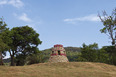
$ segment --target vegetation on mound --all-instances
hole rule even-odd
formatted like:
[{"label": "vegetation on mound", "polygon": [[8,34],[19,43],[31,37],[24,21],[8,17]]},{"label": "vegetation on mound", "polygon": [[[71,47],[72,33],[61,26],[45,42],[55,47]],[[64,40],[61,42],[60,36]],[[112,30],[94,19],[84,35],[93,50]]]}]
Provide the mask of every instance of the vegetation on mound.
[{"label": "vegetation on mound", "polygon": [[8,67],[0,66],[1,70],[0,68],[1,77],[17,77],[15,76],[20,77],[115,77],[116,75],[116,67],[111,65],[100,63],[83,62],[69,62],[67,63],[44,63],[36,64],[25,66]]}]

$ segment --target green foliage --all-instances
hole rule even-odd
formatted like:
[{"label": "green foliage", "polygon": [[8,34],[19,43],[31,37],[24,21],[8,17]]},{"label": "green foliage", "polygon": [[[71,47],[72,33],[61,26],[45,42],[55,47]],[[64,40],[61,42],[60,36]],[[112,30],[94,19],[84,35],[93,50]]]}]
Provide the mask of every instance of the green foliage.
[{"label": "green foliage", "polygon": [[0,18],[0,52],[3,52],[8,48],[7,44],[4,43],[2,37],[3,37],[3,33],[9,29],[6,27],[7,25],[3,20],[3,18]]},{"label": "green foliage", "polygon": [[51,54],[52,49],[50,48],[51,49],[46,49],[42,51],[41,50],[43,57],[43,62],[48,62],[49,59]]},{"label": "green foliage", "polygon": [[97,55],[98,59],[97,61],[102,63],[106,63],[110,64],[110,61],[109,54],[105,49],[101,48],[98,52],[98,57]]},{"label": "green foliage", "polygon": [[6,26],[8,25],[3,21],[3,18],[0,18],[0,33],[1,33],[8,29]]},{"label": "green foliage", "polygon": [[100,29],[101,33],[107,33],[107,30],[105,26],[103,29]]},{"label": "green foliage", "polygon": [[3,65],[3,59],[2,61],[3,53],[5,56],[6,52],[4,52],[8,50],[8,48],[7,44],[3,41],[5,39],[2,39],[3,35],[4,32],[8,30],[7,26],[6,28],[7,24],[3,21],[3,18],[0,18],[0,65]]},{"label": "green foliage", "polygon": [[77,61],[76,60],[78,57],[78,53],[82,50],[80,48],[76,47],[64,47],[66,51],[68,60],[71,62]]},{"label": "green foliage", "polygon": [[11,46],[12,50],[16,51],[15,52],[20,51],[23,52],[21,51],[25,51],[25,49],[32,47],[37,47],[40,43],[41,45],[41,42],[39,38],[38,39],[39,34],[35,32],[32,28],[27,26],[22,26],[24,27],[16,27],[12,29],[11,30],[12,35],[11,35],[13,42],[13,44]]},{"label": "green foliage", "polygon": [[40,52],[35,53],[37,54],[32,54],[27,57],[26,60],[26,64],[30,65],[31,64],[42,63],[43,61],[43,57],[42,52],[38,51]]},{"label": "green foliage", "polygon": [[109,16],[104,10],[103,15],[104,16],[100,16],[99,14],[99,17],[101,20],[104,26],[104,28],[99,30],[102,32],[100,33],[105,33],[106,34],[110,37],[112,41],[112,45],[116,45],[116,33],[115,35],[116,31],[116,7],[112,12],[111,16],[110,14]]},{"label": "green foliage", "polygon": [[[72,62],[76,61],[76,60],[78,57],[78,55],[80,51],[77,50],[76,52],[69,50],[71,51],[66,51],[67,57],[70,62]],[[72,48],[73,50],[73,47]]]},{"label": "green foliage", "polygon": [[88,46],[84,44],[83,43],[83,47],[81,49],[81,57],[85,59],[86,61],[95,62],[97,58],[96,59],[97,55],[97,52],[98,46],[95,42],[93,45],[88,45]]},{"label": "green foliage", "polygon": [[10,47],[9,50],[9,51],[11,58],[11,65],[14,66],[15,65],[14,62],[14,56],[16,56],[18,54],[23,54],[24,56],[30,54],[30,53],[34,53],[35,50],[40,43],[41,45],[41,42],[39,38],[38,39],[39,35],[39,34],[34,31],[33,28],[27,26],[23,26],[21,27],[15,27],[8,31],[4,33],[4,35],[3,39],[6,40],[7,45]]},{"label": "green foliage", "polygon": [[15,62],[16,66],[21,66],[25,65],[26,61],[26,59],[27,55],[21,54],[17,54],[15,58]]},{"label": "green foliage", "polygon": [[2,39],[0,39],[0,52],[5,52],[3,51],[7,50],[8,47],[7,44],[4,43]]},{"label": "green foliage", "polygon": [[78,54],[77,56],[79,57],[76,59],[76,61],[87,62],[87,59],[86,59],[82,57],[82,53],[81,52],[79,53]]},{"label": "green foliage", "polygon": [[82,50],[78,47],[65,47],[63,48],[67,51],[77,52],[80,52]]},{"label": "green foliage", "polygon": [[79,54],[78,55],[77,61],[81,61],[90,62],[96,62],[109,63],[109,55],[104,49],[100,49],[98,48],[98,44],[94,43],[95,44],[91,44],[89,45],[83,44],[83,47],[81,49],[81,53]]},{"label": "green foliage", "polygon": [[21,53],[16,55],[15,60],[16,65],[18,66],[22,66],[26,64],[29,64],[27,65],[32,64],[39,63],[43,61],[43,56],[39,50],[39,49],[35,47],[35,48],[29,50],[32,52],[28,52],[28,54],[24,52]]},{"label": "green foliage", "polygon": [[106,51],[108,51],[106,52],[110,54],[109,55],[110,63],[108,64],[111,64],[116,65],[116,50],[115,46],[105,46],[102,48]]},{"label": "green foliage", "polygon": [[37,46],[42,43],[38,37],[39,37],[39,34],[34,31],[33,28],[26,26],[19,27],[15,27],[10,30],[7,28],[6,29],[7,24],[3,21],[3,18],[0,18],[0,52],[8,51],[10,53],[11,59],[11,65],[13,66],[15,65],[14,61],[15,63],[16,61],[16,65],[24,65],[26,62],[27,55],[28,57],[31,53],[31,55],[36,53],[38,50]]}]

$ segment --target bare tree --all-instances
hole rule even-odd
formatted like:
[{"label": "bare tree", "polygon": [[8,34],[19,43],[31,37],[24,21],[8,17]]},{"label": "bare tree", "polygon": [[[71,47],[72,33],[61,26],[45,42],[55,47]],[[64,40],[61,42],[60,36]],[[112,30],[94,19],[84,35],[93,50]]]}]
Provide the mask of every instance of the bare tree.
[{"label": "bare tree", "polygon": [[103,10],[103,14],[102,17],[99,13],[98,15],[100,19],[104,26],[104,28],[100,30],[102,34],[103,33],[104,33],[108,35],[112,41],[113,42],[111,42],[113,46],[115,46],[116,49],[116,8],[112,11],[111,15],[108,15],[105,10],[104,12]]}]

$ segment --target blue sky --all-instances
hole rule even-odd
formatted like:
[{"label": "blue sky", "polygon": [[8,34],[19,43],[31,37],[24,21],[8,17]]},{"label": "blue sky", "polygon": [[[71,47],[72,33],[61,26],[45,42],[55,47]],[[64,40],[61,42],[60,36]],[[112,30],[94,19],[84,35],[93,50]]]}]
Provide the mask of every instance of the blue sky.
[{"label": "blue sky", "polygon": [[65,47],[70,46],[77,47],[81,47],[83,43],[90,44],[94,43],[94,42],[98,43],[99,47],[101,47],[107,45],[111,45],[110,40],[107,35],[103,34],[101,34],[99,30],[104,27],[97,16],[99,11],[100,15],[104,9],[105,10],[110,14],[112,10],[116,7],[116,0],[0,0],[0,17],[4,16],[4,20],[8,25],[8,27],[12,28],[12,27],[29,25],[31,27],[35,29],[40,35],[39,37],[41,41],[43,41],[41,45],[38,46],[40,50],[44,50],[45,49],[50,48],[55,44],[61,44]]}]

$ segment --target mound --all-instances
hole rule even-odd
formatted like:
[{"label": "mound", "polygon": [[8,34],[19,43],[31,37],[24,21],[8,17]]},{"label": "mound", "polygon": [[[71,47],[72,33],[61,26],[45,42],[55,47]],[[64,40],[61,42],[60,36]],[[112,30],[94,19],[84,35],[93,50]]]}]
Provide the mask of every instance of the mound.
[{"label": "mound", "polygon": [[68,62],[66,63],[43,63],[37,64],[26,66],[20,66],[10,67],[4,66],[0,66],[0,77],[116,77],[116,66],[100,63],[83,62]]}]

